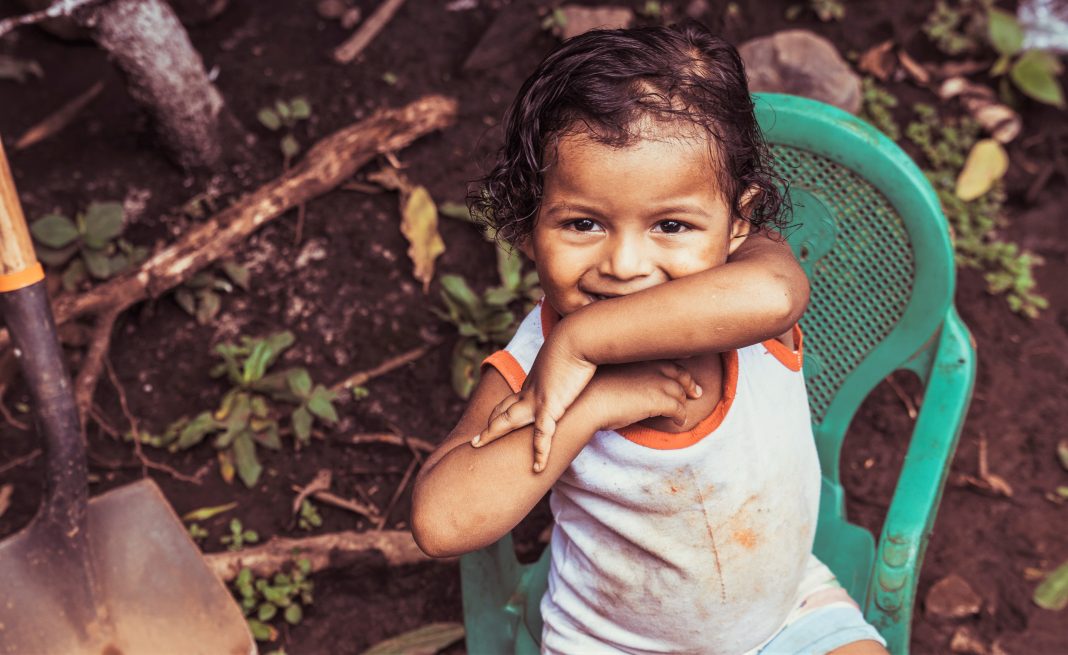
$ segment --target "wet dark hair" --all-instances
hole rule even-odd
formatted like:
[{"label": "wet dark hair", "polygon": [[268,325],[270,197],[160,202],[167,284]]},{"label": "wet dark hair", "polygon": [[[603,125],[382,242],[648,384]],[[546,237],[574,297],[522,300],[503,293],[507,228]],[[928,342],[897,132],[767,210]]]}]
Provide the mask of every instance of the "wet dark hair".
[{"label": "wet dark hair", "polygon": [[[623,148],[643,138],[642,123],[650,119],[662,124],[693,125],[706,131],[719,175],[717,180],[734,217],[745,216],[754,232],[769,226],[781,231],[787,225],[786,183],[771,170],[769,150],[756,121],[743,64],[735,48],[700,25],[690,22],[678,26],[592,31],[570,39],[546,57],[520,89],[504,120],[505,140],[492,171],[481,182],[480,189],[468,199],[473,214],[496,231],[497,237],[515,245],[530,235],[543,192],[546,152],[551,152],[556,139],[565,134],[584,133],[600,143]],[[752,186],[757,191],[743,212],[743,193]]]}]

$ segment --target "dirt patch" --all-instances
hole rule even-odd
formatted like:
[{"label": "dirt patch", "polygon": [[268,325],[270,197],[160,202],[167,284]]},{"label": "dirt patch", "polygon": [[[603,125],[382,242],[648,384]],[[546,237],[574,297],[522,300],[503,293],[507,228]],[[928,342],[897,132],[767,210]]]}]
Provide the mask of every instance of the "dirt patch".
[{"label": "dirt patch", "polygon": [[[190,220],[179,209],[187,200],[216,184],[223,192],[220,203],[276,175],[283,166],[276,136],[257,125],[255,112],[278,99],[302,95],[310,100],[314,116],[296,132],[304,146],[382,106],[396,106],[433,91],[460,98],[460,121],[450,130],[423,138],[399,155],[409,178],[428,187],[436,201],[460,201],[496,150],[501,114],[522,79],[552,45],[552,36],[534,28],[480,70],[464,70],[464,63],[499,10],[537,16],[538,2],[479,1],[469,10],[447,11],[446,3],[409,1],[360,59],[344,67],[331,62],[327,53],[348,35],[336,22],[319,18],[312,3],[232,1],[221,17],[190,29],[192,38],[235,115],[257,136],[254,161],[237,163],[219,180],[184,175],[160,156],[145,122],[104,55],[89,44],[60,42],[32,29],[20,30],[0,51],[39,61],[46,78],[21,85],[0,80],[0,133],[8,141],[99,79],[105,90],[61,135],[9,156],[28,218],[58,209],[70,214],[92,200],[131,199],[140,208],[127,232],[132,241],[149,246],[173,238]],[[123,315],[114,333],[111,358],[135,414],[147,429],[159,430],[176,417],[214,406],[225,387],[207,375],[212,363],[209,345],[243,334],[260,336],[285,327],[298,336],[283,363],[306,365],[317,382],[330,383],[422,344],[433,333],[448,339],[425,357],[371,383],[369,399],[341,403],[342,425],[318,435],[309,448],[265,454],[263,480],[252,490],[220,481],[209,444],[175,456],[150,450],[150,455],[187,474],[211,466],[199,487],[152,472],[178,512],[237,500],[241,521],[263,534],[301,535],[290,519],[291,485],[305,485],[322,467],[334,470],[334,493],[387,505],[412,457],[404,448],[345,445],[347,434],[393,429],[437,442],[455,422],[464,407],[448,386],[453,333],[427,309],[437,302],[437,283],[426,296],[412,278],[394,196],[338,190],[308,204],[301,243],[295,243],[296,211],[262,229],[233,254],[252,270],[252,290],[225,296],[219,320],[207,327],[197,326],[168,295]],[[979,372],[974,401],[952,472],[975,474],[979,437],[987,440],[992,470],[1013,485],[1012,498],[993,497],[952,483],[947,487],[921,576],[920,597],[940,578],[957,572],[984,598],[979,615],[956,622],[928,618],[920,606],[914,618],[913,652],[944,652],[957,625],[970,625],[986,644],[998,641],[1010,652],[1068,652],[1064,615],[1040,610],[1029,601],[1035,583],[1024,579],[1025,567],[1047,569],[1068,558],[1063,509],[1044,496],[1067,478],[1053,454],[1068,412],[1061,398],[1068,375],[1068,295],[1065,250],[1068,234],[1058,197],[1051,190],[1027,207],[1014,195],[1010,209],[1014,237],[1047,259],[1037,275],[1053,306],[1034,322],[1009,314],[1002,299],[988,296],[977,272],[961,273],[956,304],[978,343]],[[354,653],[387,636],[437,620],[461,620],[457,565],[430,564],[389,571],[371,567],[315,575],[316,599],[302,623],[282,635],[289,653]],[[878,532],[913,425],[898,394],[885,382],[866,401],[854,420],[841,462],[851,518]],[[847,53],[892,37],[925,51],[916,30],[931,2],[849,4],[843,23],[786,22],[778,3],[742,3],[740,15],[709,1],[705,21],[737,43],[791,25],[816,29]],[[445,251],[437,271],[462,274],[479,289],[494,283],[493,251],[469,225],[444,218]],[[142,476],[128,447],[94,427],[89,430],[93,494]],[[9,534],[28,521],[41,494],[39,458],[2,474],[15,487],[11,506],[0,519],[0,534]],[[536,557],[548,513],[544,503],[516,530],[524,561]],[[29,433],[0,426],[0,464],[36,449]],[[370,528],[366,520],[323,506],[323,531]],[[110,424],[126,429],[115,390],[104,380],[96,398]],[[229,515],[208,521],[207,551],[218,549]],[[389,516],[388,527],[404,528],[410,499],[405,492]],[[900,374],[895,379],[905,394],[917,394],[916,382]],[[1,0],[0,16],[21,11],[11,0]],[[1024,121],[1034,131],[1049,118],[1036,114]],[[359,0],[365,16],[376,4]],[[8,405],[25,400],[15,391]]]}]

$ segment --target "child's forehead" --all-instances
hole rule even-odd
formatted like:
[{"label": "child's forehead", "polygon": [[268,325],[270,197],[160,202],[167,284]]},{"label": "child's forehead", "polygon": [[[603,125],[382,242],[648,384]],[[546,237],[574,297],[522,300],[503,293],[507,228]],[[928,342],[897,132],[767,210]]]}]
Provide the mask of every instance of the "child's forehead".
[{"label": "child's forehead", "polygon": [[546,146],[544,161],[547,174],[561,162],[562,157],[568,159],[569,164],[578,163],[591,153],[600,154],[636,150],[665,150],[657,147],[662,145],[698,158],[714,170],[718,170],[719,154],[714,137],[704,128],[685,121],[646,121],[632,125],[625,135],[606,135],[587,123],[577,122],[556,134]]}]

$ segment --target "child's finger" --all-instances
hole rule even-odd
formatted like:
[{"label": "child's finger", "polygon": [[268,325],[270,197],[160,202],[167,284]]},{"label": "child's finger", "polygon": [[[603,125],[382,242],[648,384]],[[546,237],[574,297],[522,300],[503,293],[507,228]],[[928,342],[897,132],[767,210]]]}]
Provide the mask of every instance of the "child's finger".
[{"label": "child's finger", "polygon": [[556,421],[550,416],[546,414],[540,417],[540,421],[535,422],[533,441],[534,453],[534,460],[533,469],[535,473],[539,473],[544,470],[547,464],[553,436],[556,428]]},{"label": "child's finger", "polygon": [[492,422],[495,418],[508,409],[514,404],[520,400],[519,394],[515,393],[504,399],[493,408],[487,421],[487,425]]},{"label": "child's finger", "polygon": [[485,429],[472,440],[472,445],[479,447],[491,442],[515,430],[528,425],[533,422],[533,401],[518,400],[493,417]]}]

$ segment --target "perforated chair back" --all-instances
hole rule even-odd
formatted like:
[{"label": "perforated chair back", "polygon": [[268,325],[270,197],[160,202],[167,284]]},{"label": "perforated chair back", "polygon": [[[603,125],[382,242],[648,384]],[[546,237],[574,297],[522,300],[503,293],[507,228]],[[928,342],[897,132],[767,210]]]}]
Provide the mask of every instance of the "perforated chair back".
[{"label": "perforated chair back", "polygon": [[[899,147],[867,123],[829,105],[793,96],[756,94],[757,117],[774,154],[776,171],[789,182],[796,227],[787,237],[811,281],[811,305],[801,320],[805,336],[804,368],[823,478],[815,552],[832,570],[885,638],[892,653],[906,653],[920,564],[971,395],[975,371],[974,347],[952,304],[954,264],[948,226],[935,194],[921,171]],[[869,532],[846,521],[838,458],[847,427],[860,404],[878,382],[897,369],[914,370],[925,386],[924,398],[878,544]],[[534,565],[522,566],[516,562],[510,535],[493,546],[460,559],[469,653],[536,653],[542,625],[538,607],[547,582],[548,552]]]}]

